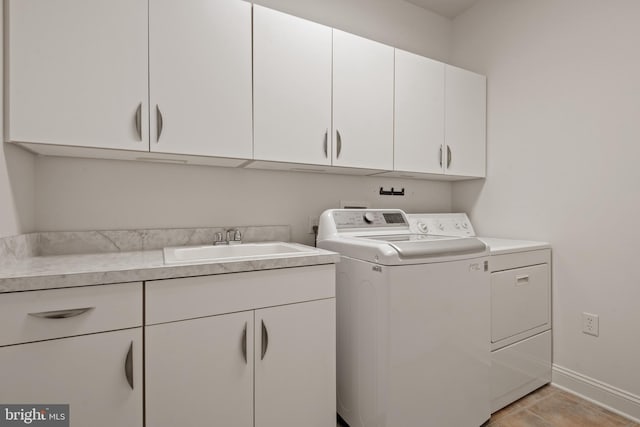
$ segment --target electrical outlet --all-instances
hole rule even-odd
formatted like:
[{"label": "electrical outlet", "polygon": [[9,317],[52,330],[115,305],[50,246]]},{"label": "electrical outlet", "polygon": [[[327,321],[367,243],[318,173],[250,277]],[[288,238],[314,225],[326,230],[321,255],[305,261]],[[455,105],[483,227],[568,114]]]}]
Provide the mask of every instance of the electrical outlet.
[{"label": "electrical outlet", "polygon": [[314,229],[313,231],[314,225],[316,228],[319,224],[319,217],[315,216],[309,216],[308,219],[308,233],[310,234],[314,234]]},{"label": "electrical outlet", "polygon": [[584,312],[582,313],[583,327],[583,333],[595,336],[599,336],[599,316],[594,314]]}]

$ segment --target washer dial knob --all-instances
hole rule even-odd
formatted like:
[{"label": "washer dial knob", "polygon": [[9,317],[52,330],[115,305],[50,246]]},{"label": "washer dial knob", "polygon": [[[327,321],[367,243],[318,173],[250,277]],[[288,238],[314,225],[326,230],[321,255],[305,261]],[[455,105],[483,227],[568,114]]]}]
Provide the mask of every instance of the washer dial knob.
[{"label": "washer dial knob", "polygon": [[428,233],[428,228],[427,224],[421,221],[418,221],[417,223],[417,227],[420,232],[426,234]]},{"label": "washer dial knob", "polygon": [[374,222],[375,218],[374,214],[372,212],[368,212],[363,215],[364,222],[368,224],[372,224]]}]

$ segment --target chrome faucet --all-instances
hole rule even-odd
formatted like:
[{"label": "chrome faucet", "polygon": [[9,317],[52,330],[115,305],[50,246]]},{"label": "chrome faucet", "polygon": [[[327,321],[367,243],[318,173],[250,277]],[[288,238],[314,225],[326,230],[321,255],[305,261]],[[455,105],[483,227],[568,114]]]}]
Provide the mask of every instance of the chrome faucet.
[{"label": "chrome faucet", "polygon": [[221,232],[216,232],[214,239],[214,245],[227,245],[242,244],[242,234],[240,230],[236,229],[230,229],[226,231],[226,236]]}]

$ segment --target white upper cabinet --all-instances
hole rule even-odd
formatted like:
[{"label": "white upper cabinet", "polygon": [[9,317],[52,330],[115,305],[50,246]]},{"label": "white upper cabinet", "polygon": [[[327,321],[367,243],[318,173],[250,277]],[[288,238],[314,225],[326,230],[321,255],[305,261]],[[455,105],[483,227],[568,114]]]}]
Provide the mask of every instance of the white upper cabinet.
[{"label": "white upper cabinet", "polygon": [[384,171],[386,175],[447,179],[466,179],[486,176],[486,77],[379,43],[241,0],[5,0],[6,107],[5,139],[45,155],[130,159],[150,158],[191,163],[281,169],[290,169],[292,164],[311,165],[300,169],[365,174]]},{"label": "white upper cabinet", "polygon": [[332,28],[263,7],[254,4],[253,16],[254,40],[253,56],[254,78],[254,159],[261,160],[331,165],[331,89],[332,67]]},{"label": "white upper cabinet", "polygon": [[445,106],[444,96],[445,64],[408,52],[396,49],[395,54],[395,114],[394,137],[394,170],[399,171],[426,173],[444,173],[443,163]]},{"label": "white upper cabinet", "polygon": [[251,4],[240,0],[149,0],[149,70],[151,139],[149,149],[153,152],[241,158],[251,158],[252,152]]},{"label": "white upper cabinet", "polygon": [[334,29],[333,38],[333,166],[339,166],[389,170],[393,170],[393,123],[394,71],[394,48]]},{"label": "white upper cabinet", "polygon": [[10,141],[148,151],[148,129],[147,0],[10,0],[5,2],[8,26],[6,33],[8,66],[7,105],[8,131],[5,138]]},{"label": "white upper cabinet", "polygon": [[486,77],[463,69],[447,65],[445,81],[445,117],[446,158],[445,174],[471,177],[485,177],[486,173]]}]

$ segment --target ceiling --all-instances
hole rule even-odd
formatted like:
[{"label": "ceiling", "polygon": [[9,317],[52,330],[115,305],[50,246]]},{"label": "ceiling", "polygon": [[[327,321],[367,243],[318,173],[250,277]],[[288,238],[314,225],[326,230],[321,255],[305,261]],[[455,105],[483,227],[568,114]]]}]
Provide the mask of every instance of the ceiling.
[{"label": "ceiling", "polygon": [[405,0],[413,4],[450,19],[454,18],[458,15],[465,11],[478,0]]}]

